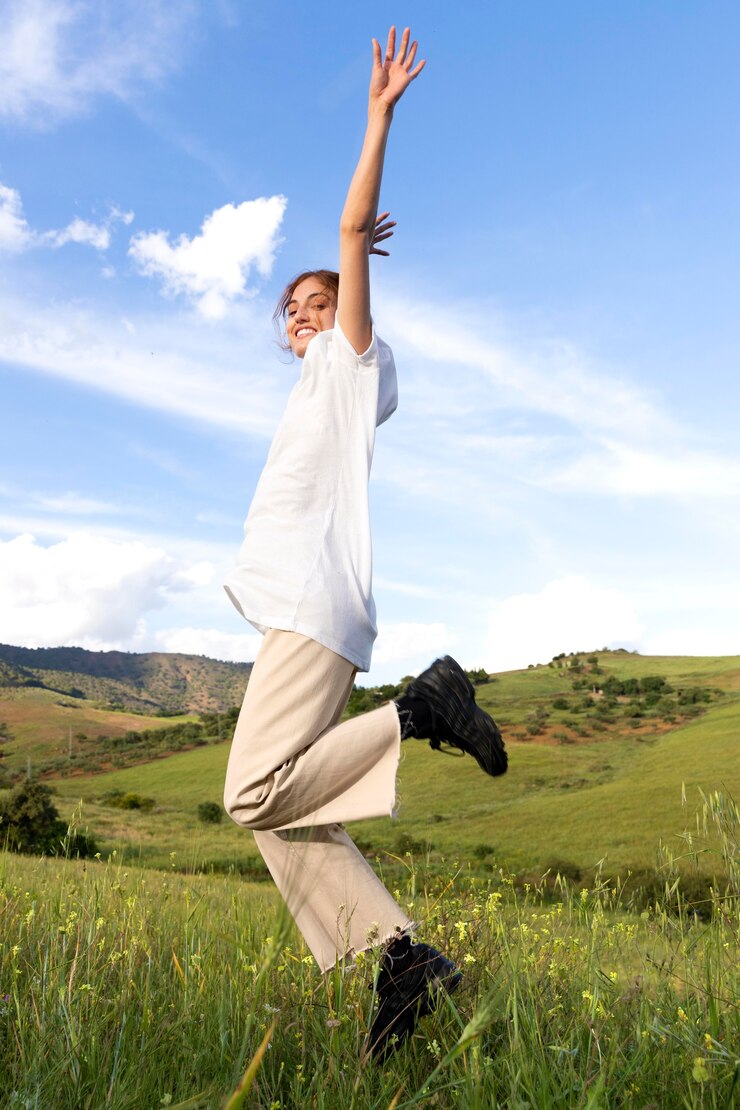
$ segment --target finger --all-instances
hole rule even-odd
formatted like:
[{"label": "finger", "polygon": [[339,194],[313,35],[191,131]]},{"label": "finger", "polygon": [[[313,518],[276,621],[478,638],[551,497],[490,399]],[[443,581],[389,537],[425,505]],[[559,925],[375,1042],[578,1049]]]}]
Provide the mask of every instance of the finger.
[{"label": "finger", "polygon": [[413,80],[421,73],[426,64],[426,58],[418,63],[414,70],[409,74],[410,79]]},{"label": "finger", "polygon": [[374,245],[387,239],[393,236],[394,232],[391,230],[381,234],[376,234],[373,238],[373,243]]},{"label": "finger", "polygon": [[379,232],[388,230],[388,229],[396,227],[397,225],[396,221],[389,221],[377,225],[375,231],[376,235]]},{"label": "finger", "polygon": [[382,61],[381,48],[379,42],[374,38],[372,39],[373,61],[374,66],[382,66]]},{"label": "finger", "polygon": [[406,27],[403,32],[396,60],[398,63],[403,64],[408,46],[410,35],[410,28]]},{"label": "finger", "polygon": [[373,237],[374,241],[382,237],[384,238],[394,233],[392,229],[397,226],[394,222],[381,225],[377,227]]},{"label": "finger", "polygon": [[376,225],[380,223],[381,221],[386,219],[390,215],[390,211],[385,211],[385,212],[378,214],[376,218]]},{"label": "finger", "polygon": [[392,61],[395,52],[396,30],[395,26],[391,26],[388,37],[385,57],[386,61]]},{"label": "finger", "polygon": [[385,250],[377,249],[371,247],[370,254],[378,255],[386,257],[389,257],[389,252]]},{"label": "finger", "polygon": [[413,65],[415,57],[417,52],[418,47],[418,43],[415,39],[409,51],[405,61],[405,65],[407,69],[410,69]]}]

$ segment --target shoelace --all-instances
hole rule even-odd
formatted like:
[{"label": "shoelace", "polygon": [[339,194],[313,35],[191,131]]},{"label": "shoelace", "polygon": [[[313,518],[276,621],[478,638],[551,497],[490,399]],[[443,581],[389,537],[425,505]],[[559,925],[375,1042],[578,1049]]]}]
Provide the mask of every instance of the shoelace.
[{"label": "shoelace", "polygon": [[463,751],[456,746],[451,746],[446,742],[441,741],[438,739],[429,739],[429,746],[434,750],[444,754],[458,758],[464,758],[465,754]]}]

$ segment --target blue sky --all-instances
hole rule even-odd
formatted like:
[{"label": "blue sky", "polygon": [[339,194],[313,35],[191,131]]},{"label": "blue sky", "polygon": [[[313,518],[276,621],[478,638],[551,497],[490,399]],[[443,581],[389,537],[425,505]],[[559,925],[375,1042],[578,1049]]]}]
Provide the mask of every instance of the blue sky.
[{"label": "blue sky", "polygon": [[546,660],[558,652],[616,646],[667,654],[740,652],[740,445],[738,436],[740,323],[740,164],[737,47],[740,9],[732,2],[502,2],[458,9],[436,2],[338,4],[0,0],[0,640],[21,644],[203,652],[220,658],[253,659],[259,638],[230,605],[220,585],[239,547],[242,520],[284,402],[299,370],[277,349],[270,313],[284,283],[303,267],[337,264],[337,220],[363,134],[371,36],[384,37],[390,22],[410,23],[429,64],[396,111],[381,200],[399,222],[390,259],[372,259],[375,326],[396,352],[400,409],[378,434],[372,492],[379,637],[369,681],[394,680],[449,650],[467,665],[503,669]]}]

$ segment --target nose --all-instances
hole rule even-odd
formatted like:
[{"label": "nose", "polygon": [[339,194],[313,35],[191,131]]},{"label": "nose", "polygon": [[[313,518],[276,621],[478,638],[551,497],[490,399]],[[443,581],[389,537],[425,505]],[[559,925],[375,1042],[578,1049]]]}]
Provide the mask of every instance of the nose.
[{"label": "nose", "polygon": [[306,305],[301,305],[296,308],[295,316],[294,318],[296,322],[305,322],[308,318],[308,310]]}]

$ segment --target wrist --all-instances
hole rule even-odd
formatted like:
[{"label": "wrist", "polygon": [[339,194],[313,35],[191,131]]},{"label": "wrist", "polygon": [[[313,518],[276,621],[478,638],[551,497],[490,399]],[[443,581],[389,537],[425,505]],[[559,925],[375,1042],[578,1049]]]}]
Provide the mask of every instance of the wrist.
[{"label": "wrist", "polygon": [[377,120],[390,122],[392,120],[394,111],[394,105],[378,97],[370,98],[368,109],[368,121]]}]

